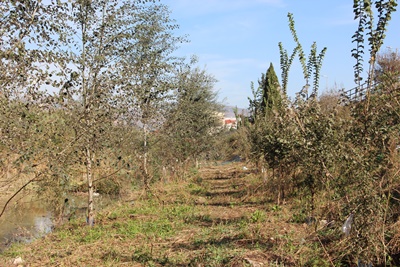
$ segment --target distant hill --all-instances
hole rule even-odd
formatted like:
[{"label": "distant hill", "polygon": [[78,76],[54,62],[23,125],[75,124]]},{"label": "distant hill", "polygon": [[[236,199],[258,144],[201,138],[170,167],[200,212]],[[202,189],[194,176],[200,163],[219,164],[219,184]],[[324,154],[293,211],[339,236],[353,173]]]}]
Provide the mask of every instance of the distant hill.
[{"label": "distant hill", "polygon": [[[234,110],[237,107],[229,106],[225,106],[224,110],[225,118],[233,118],[235,117]],[[244,108],[239,108],[238,106],[238,113],[241,114],[245,114],[243,115],[247,116],[249,115],[249,111],[248,110]]]}]

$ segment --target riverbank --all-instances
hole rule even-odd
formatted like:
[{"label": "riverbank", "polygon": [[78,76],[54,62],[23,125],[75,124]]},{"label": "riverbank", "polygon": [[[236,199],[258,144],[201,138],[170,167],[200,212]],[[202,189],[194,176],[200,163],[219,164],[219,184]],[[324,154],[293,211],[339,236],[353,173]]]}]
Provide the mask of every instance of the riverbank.
[{"label": "riverbank", "polygon": [[96,219],[96,225],[92,228],[86,227],[84,220],[74,220],[62,226],[51,233],[29,244],[15,244],[0,255],[0,266],[16,266],[12,264],[19,257],[22,261],[21,266],[198,266],[303,266],[310,263],[322,266],[329,263],[324,254],[323,246],[315,237],[317,228],[295,220],[292,210],[292,205],[288,203],[277,205],[274,198],[265,193],[264,180],[241,162],[204,168],[198,172],[193,171],[191,179],[154,185],[152,196],[147,196],[141,192],[135,192],[98,213]]},{"label": "riverbank", "polygon": [[38,201],[30,200],[26,202],[18,204],[18,208],[14,207],[10,208],[0,219],[0,253],[12,244],[16,242],[27,243],[31,242],[35,239],[47,234],[52,230],[53,225],[51,213]]},{"label": "riverbank", "polygon": [[[0,253],[6,249],[14,243],[29,243],[50,233],[54,229],[57,224],[65,222],[72,218],[83,220],[86,216],[87,210],[87,193],[80,192],[76,193],[68,193],[68,208],[64,209],[64,215],[61,222],[59,217],[54,215],[51,208],[47,205],[45,200],[41,199],[32,194],[18,199],[18,203],[14,203],[7,208],[6,211],[0,219]],[[101,210],[110,205],[117,199],[117,196],[103,195],[96,194],[96,209]],[[0,201],[0,202],[3,203],[7,200]]]}]

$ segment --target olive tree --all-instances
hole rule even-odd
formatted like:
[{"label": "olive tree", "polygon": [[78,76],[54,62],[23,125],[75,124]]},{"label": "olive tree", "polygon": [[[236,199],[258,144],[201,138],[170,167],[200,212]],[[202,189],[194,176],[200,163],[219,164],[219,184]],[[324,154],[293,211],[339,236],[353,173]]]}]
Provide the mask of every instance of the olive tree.
[{"label": "olive tree", "polygon": [[35,0],[31,1],[0,1],[1,20],[0,35],[0,151],[3,159],[0,164],[2,168],[1,177],[3,183],[13,189],[14,193],[6,196],[8,200],[3,207],[0,216],[4,213],[5,209],[12,199],[30,184],[44,179],[49,172],[49,159],[56,161],[60,159],[59,155],[63,148],[54,144],[52,137],[57,136],[53,131],[53,126],[58,123],[48,115],[52,112],[51,97],[44,92],[54,71],[52,67],[54,58],[58,58],[59,54],[54,36],[57,35],[57,21],[52,19],[53,15],[63,10],[63,5],[47,4]]},{"label": "olive tree", "polygon": [[60,48],[64,52],[62,61],[55,62],[58,76],[54,80],[53,85],[58,87],[60,104],[69,116],[69,125],[74,130],[76,139],[75,148],[82,155],[87,179],[88,193],[88,225],[94,225],[93,187],[95,168],[101,158],[108,140],[113,137],[112,132],[117,123],[131,123],[132,113],[136,114],[140,113],[145,119],[154,109],[150,109],[150,99],[157,99],[162,96],[157,90],[163,91],[161,75],[166,69],[168,59],[165,55],[172,51],[175,43],[170,32],[174,27],[168,18],[168,11],[164,6],[146,2],[130,0],[122,1],[111,0],[107,1],[95,1],[81,0],[73,2],[66,2],[64,11],[61,15],[66,19],[59,33]]},{"label": "olive tree", "polygon": [[220,114],[222,111],[222,105],[218,102],[217,93],[214,89],[216,79],[205,71],[198,68],[192,68],[192,63],[178,70],[177,79],[178,79],[174,102],[168,111],[162,130],[165,139],[165,143],[167,147],[171,157],[181,162],[191,161],[197,163],[201,155],[213,148],[216,136],[220,130],[222,121]]},{"label": "olive tree", "polygon": [[183,64],[183,58],[177,57],[173,54],[177,49],[179,44],[187,41],[185,37],[175,36],[173,31],[179,27],[170,17],[170,13],[167,7],[163,5],[156,5],[150,7],[142,16],[143,22],[136,29],[136,34],[135,53],[131,53],[124,58],[121,65],[122,67],[120,74],[121,80],[123,81],[120,87],[121,92],[117,99],[119,110],[125,120],[130,124],[142,130],[142,146],[138,153],[142,159],[141,163],[143,182],[146,190],[149,190],[149,184],[152,178],[148,168],[150,158],[149,153],[151,146],[149,138],[149,133],[160,128],[164,120],[164,115],[172,97],[172,93],[176,80],[175,69]]}]

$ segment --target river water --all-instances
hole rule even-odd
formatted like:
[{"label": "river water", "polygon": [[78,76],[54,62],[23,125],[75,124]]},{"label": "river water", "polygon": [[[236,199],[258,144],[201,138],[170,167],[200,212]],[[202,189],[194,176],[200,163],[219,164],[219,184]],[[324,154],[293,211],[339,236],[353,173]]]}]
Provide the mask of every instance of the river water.
[{"label": "river water", "polygon": [[[0,252],[13,243],[18,242],[30,242],[35,239],[43,236],[51,232],[54,226],[53,218],[52,214],[43,202],[38,200],[27,200],[25,201],[19,201],[18,205],[12,202],[7,208],[5,213],[0,218]],[[69,196],[68,205],[69,212],[73,211],[75,218],[85,220],[86,213],[87,197],[85,196]],[[98,211],[107,206],[117,198],[103,195],[95,198],[95,209]],[[6,200],[0,199],[0,208],[2,208]]]},{"label": "river water", "polygon": [[[51,232],[53,226],[52,215],[40,201],[25,201],[17,205],[12,203],[7,208],[5,212],[0,219],[0,252],[14,242],[29,242],[50,232]],[[2,205],[5,202],[1,201]]]}]

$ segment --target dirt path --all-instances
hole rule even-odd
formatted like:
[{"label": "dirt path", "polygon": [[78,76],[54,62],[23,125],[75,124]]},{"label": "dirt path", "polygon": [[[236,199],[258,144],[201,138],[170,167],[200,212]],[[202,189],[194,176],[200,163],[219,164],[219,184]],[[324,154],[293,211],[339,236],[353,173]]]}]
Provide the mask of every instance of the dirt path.
[{"label": "dirt path", "polygon": [[68,224],[46,237],[31,244],[13,247],[0,257],[0,266],[13,266],[11,261],[20,256],[28,266],[175,266],[236,266],[296,266],[294,256],[288,256],[288,241],[295,250],[301,240],[297,236],[299,225],[289,224],[284,209],[272,210],[268,197],[262,189],[262,180],[242,163],[233,163],[203,168],[185,181],[160,184],[154,188],[158,198],[135,199],[133,206],[130,202],[123,201],[98,214],[95,228],[89,228],[79,221]]},{"label": "dirt path", "polygon": [[220,215],[224,215],[231,218],[243,217],[248,213],[257,210],[257,205],[263,205],[263,203],[249,203],[248,198],[249,189],[252,187],[252,183],[256,183],[258,179],[254,176],[251,177],[252,181],[248,177],[252,175],[252,172],[248,170],[243,170],[244,164],[235,163],[233,164],[218,166],[201,170],[200,174],[203,180],[201,184],[206,190],[202,195],[207,205],[213,207],[210,211]]}]

